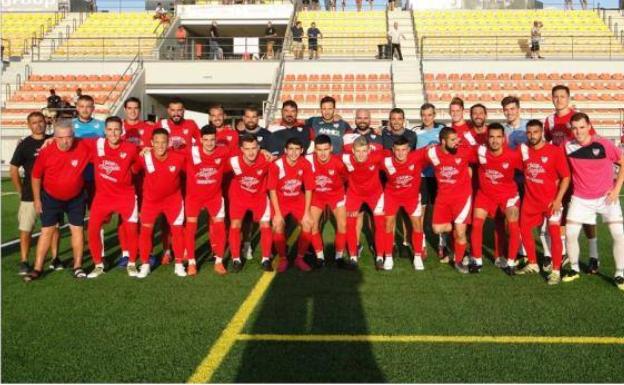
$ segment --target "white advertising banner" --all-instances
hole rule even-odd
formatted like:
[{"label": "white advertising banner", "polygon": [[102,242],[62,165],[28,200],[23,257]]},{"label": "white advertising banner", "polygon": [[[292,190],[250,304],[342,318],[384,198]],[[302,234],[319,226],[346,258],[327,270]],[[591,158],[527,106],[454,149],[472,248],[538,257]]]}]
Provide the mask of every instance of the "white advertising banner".
[{"label": "white advertising banner", "polygon": [[0,12],[53,12],[58,11],[59,7],[59,0],[0,0]]},{"label": "white advertising banner", "polygon": [[272,20],[278,24],[284,24],[288,22],[293,11],[293,4],[281,4],[279,5],[215,5],[211,6],[207,5],[203,6],[199,5],[177,5],[177,15],[181,18],[182,24],[192,24],[196,20],[201,21],[205,24],[207,20],[215,20],[222,23],[229,21],[261,21],[265,24],[267,20]]}]

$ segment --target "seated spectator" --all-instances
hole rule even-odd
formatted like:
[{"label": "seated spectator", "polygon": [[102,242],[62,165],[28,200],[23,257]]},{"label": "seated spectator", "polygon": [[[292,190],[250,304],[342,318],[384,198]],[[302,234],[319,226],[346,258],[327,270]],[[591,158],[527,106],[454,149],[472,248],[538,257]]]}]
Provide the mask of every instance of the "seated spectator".
[{"label": "seated spectator", "polygon": [[76,93],[72,100],[74,105],[77,103],[78,99],[82,96],[82,92],[81,88],[77,88],[76,91]]},{"label": "seated spectator", "polygon": [[156,19],[160,20],[162,24],[168,24],[170,21],[169,14],[168,16],[168,11],[163,7],[162,3],[158,3],[153,18]]},{"label": "seated spectator", "polygon": [[47,120],[52,120],[56,118],[58,113],[58,109],[61,108],[61,98],[55,93],[55,89],[50,89],[50,95],[47,99],[47,103],[46,108],[42,111]]}]

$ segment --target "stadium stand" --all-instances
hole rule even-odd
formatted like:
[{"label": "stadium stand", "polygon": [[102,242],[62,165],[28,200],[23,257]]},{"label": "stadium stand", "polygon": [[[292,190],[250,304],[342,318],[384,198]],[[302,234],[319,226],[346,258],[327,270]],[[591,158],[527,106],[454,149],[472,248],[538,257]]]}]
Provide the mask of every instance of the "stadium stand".
[{"label": "stadium stand", "polygon": [[456,56],[465,57],[528,57],[530,53],[530,30],[534,20],[543,22],[541,52],[547,58],[560,57],[566,58],[573,57],[624,57],[624,48],[596,12],[590,11],[526,10],[485,11],[463,10],[459,11],[414,11],[414,22],[417,34],[420,40],[423,55],[427,58]]},{"label": "stadium stand", "polygon": [[114,13],[94,13],[75,31],[55,51],[54,57],[67,57],[86,60],[108,58],[132,58],[140,52],[143,56],[151,54],[157,42],[157,38],[162,34],[166,26],[153,18],[153,12],[118,12]]},{"label": "stadium stand", "polygon": [[2,118],[0,126],[5,127],[23,127],[26,115],[33,110],[38,110],[45,107],[50,88],[54,88],[57,94],[62,97],[73,97],[77,88],[81,88],[84,94],[92,95],[96,102],[96,114],[102,116],[107,114],[112,104],[116,102],[131,80],[133,75],[108,74],[104,75],[38,75],[32,74],[20,89],[13,93],[2,110]]},{"label": "stadium stand", "polygon": [[60,21],[65,16],[61,13],[2,13],[1,35],[5,49],[4,56],[22,56],[25,50],[27,50],[30,46],[32,38],[40,39]]},{"label": "stadium stand", "polygon": [[372,109],[373,124],[381,124],[380,120],[387,117],[388,109],[393,108],[393,98],[392,83],[390,74],[373,72],[364,73],[338,72],[332,73],[301,73],[289,72],[285,74],[280,92],[280,102],[291,99],[296,101],[300,108],[300,117],[305,118],[320,114],[318,102],[323,96],[333,96],[337,102],[338,112],[345,120],[349,121],[353,118],[355,109],[359,107]]},{"label": "stadium stand", "polygon": [[[425,73],[424,84],[428,101],[439,106],[446,106],[454,96],[462,97],[468,104],[481,103],[490,108],[489,119],[503,118],[500,102],[505,95],[516,95],[520,100],[526,117],[542,118],[552,113],[551,90],[554,85],[561,84],[570,87],[572,100],[576,108],[586,112],[593,117],[593,122],[596,126],[608,129],[620,127],[622,119],[622,111],[621,107],[624,102],[624,76],[623,72],[601,73],[449,73],[441,72],[437,73]],[[603,135],[615,137],[619,135],[616,130],[602,131]]]},{"label": "stadium stand", "polygon": [[346,56],[353,58],[367,58],[374,59],[377,54],[377,45],[382,44],[387,44],[386,35],[387,29],[386,14],[382,11],[368,11],[356,12],[352,11],[340,12],[302,11],[297,14],[297,20],[302,22],[302,26],[305,32],[309,28],[311,23],[315,22],[317,27],[323,33],[323,38],[319,40],[319,46],[322,47],[321,57]]}]

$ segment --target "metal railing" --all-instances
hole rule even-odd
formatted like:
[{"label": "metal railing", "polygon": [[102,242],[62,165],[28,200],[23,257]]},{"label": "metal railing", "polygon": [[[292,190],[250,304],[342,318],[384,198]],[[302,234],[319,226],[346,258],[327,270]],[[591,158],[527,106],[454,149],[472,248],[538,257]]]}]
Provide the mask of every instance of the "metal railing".
[{"label": "metal railing", "polygon": [[[444,59],[486,59],[501,60],[530,58],[531,50],[531,43],[530,38],[514,35],[507,36],[423,36],[420,41],[421,51],[421,59],[427,60]],[[624,59],[624,47],[609,36],[584,36],[562,35],[550,35],[544,37],[540,45],[540,51],[542,56],[559,59],[600,59],[619,60]]]},{"label": "metal railing", "polygon": [[[132,88],[135,84],[139,75],[143,70],[143,62],[140,56],[138,55],[133,58],[133,59],[113,87],[105,97],[105,103],[110,100],[112,100],[112,103],[109,109],[113,113],[117,108],[125,99],[127,95]],[[124,81],[126,84],[117,98],[113,100],[112,96],[114,92],[118,92],[118,85],[123,84]],[[126,81],[123,79],[128,75],[130,75],[130,80]]]}]

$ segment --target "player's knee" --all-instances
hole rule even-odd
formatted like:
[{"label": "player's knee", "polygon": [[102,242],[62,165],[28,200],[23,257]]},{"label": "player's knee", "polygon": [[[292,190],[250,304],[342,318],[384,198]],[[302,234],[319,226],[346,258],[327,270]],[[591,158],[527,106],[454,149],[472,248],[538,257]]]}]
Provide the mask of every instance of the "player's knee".
[{"label": "player's knee", "polygon": [[581,230],[582,226],[581,224],[567,222],[565,230],[565,235],[568,240],[577,240]]}]

